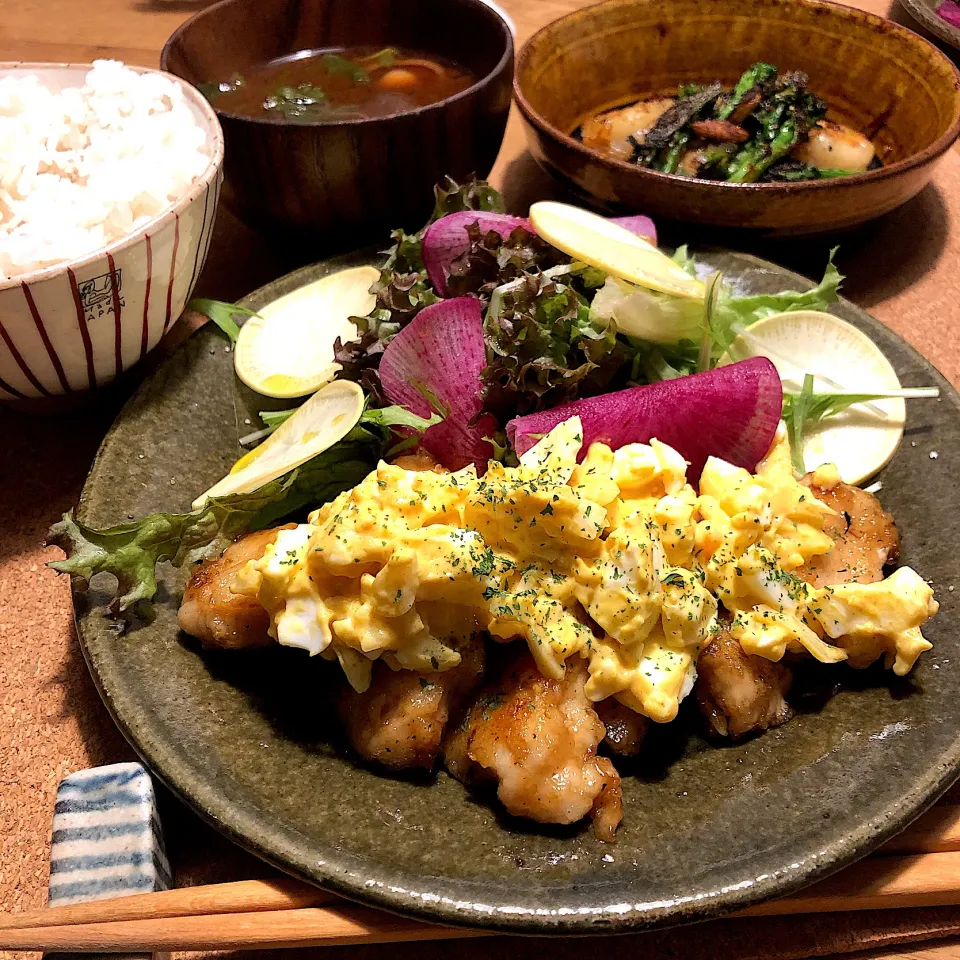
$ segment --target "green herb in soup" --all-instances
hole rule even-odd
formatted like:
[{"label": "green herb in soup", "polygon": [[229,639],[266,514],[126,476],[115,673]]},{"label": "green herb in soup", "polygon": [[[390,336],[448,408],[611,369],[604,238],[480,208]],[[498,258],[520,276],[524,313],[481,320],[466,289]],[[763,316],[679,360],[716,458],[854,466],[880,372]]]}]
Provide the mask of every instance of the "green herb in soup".
[{"label": "green herb in soup", "polygon": [[296,122],[308,123],[389,116],[438,102],[469,87],[476,80],[470,71],[451,61],[403,48],[348,47],[335,49],[303,51],[256,66],[228,80],[203,85],[204,92],[221,110],[254,118],[277,117]]}]

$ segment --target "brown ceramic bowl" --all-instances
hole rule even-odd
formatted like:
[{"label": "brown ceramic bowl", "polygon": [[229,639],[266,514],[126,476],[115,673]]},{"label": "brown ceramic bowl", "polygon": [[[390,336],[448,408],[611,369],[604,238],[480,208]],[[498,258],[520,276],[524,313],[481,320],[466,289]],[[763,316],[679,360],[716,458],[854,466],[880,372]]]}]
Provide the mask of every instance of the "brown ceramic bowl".
[{"label": "brown ceramic bowl", "polygon": [[469,68],[480,79],[471,87],[434,105],[390,117],[309,124],[292,123],[280,118],[251,118],[217,110],[225,137],[225,199],[248,224],[304,245],[310,252],[349,248],[396,227],[419,228],[428,217],[433,203],[432,187],[448,174],[458,180],[474,172],[483,177],[490,171],[502,141],[509,106],[513,63],[513,36],[503,18],[479,0],[319,0],[223,0],[194,15],[171,36],[161,54],[162,68],[195,84],[229,79],[255,65],[302,50],[357,45],[403,46],[447,57]]},{"label": "brown ceramic bowl", "polygon": [[[724,227],[751,228],[769,233],[801,234],[848,228],[891,210],[917,194],[928,182],[940,158],[960,134],[960,73],[938,49],[906,28],[867,13],[821,0],[609,0],[567,15],[537,32],[520,51],[513,91],[527,125],[531,152],[547,170],[596,204]],[[794,183],[732,184],[666,175],[598,155],[571,136],[583,120],[596,113],[658,92],[673,92],[682,81],[733,83],[745,68],[759,59],[809,74],[811,87],[830,104],[829,117],[867,133],[876,142],[882,169],[830,180]]]}]

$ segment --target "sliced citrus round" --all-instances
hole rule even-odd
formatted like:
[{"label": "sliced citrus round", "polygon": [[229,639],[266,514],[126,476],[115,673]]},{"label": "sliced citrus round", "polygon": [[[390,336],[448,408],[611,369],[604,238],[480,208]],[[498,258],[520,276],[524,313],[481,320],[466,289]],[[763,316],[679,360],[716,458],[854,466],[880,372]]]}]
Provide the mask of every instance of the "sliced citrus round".
[{"label": "sliced citrus round", "polygon": [[324,386],[310,398],[266,440],[239,460],[226,476],[194,501],[192,509],[199,509],[208,498],[251,492],[278,478],[323,452],[344,438],[360,420],[364,407],[365,398],[363,390],[354,382],[338,380]]},{"label": "sliced citrus round", "polygon": [[622,279],[659,292],[690,299],[704,299],[704,284],[684,271],[680,266],[647,240],[605,218],[584,209],[561,203],[545,201],[532,204],[528,216],[537,233],[547,242],[572,257]]},{"label": "sliced citrus round", "polygon": [[243,383],[262,395],[277,398],[293,398],[310,394],[332,379],[340,368],[334,360],[334,344],[338,336],[345,342],[357,338],[357,329],[349,317],[367,315],[373,308],[376,298],[368,291],[380,274],[374,266],[360,266],[336,272],[304,286],[273,301],[244,323],[237,341],[234,357],[236,373]]},{"label": "sliced citrus round", "polygon": [[[900,383],[893,367],[876,344],[853,325],[829,313],[801,310],[772,315],[741,330],[720,363],[729,362],[759,355],[768,357],[778,369],[785,390],[796,393],[802,389],[805,373],[814,375],[814,393],[881,393],[900,389]],[[904,399],[891,398],[856,404],[808,428],[803,452],[804,465],[809,472],[826,463],[834,463],[846,483],[860,483],[878,471],[890,461],[901,441],[905,419]]]}]

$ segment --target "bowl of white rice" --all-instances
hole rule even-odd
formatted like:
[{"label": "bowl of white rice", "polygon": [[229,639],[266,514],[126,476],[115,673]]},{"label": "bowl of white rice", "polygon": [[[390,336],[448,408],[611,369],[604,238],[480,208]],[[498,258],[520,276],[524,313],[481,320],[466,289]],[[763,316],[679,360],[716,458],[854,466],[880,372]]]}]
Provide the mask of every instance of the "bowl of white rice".
[{"label": "bowl of white rice", "polygon": [[217,117],[199,91],[170,74],[108,60],[92,64],[0,63],[0,400],[23,400],[83,392],[112,380],[147,354],[178,318],[192,291],[208,252],[222,179],[223,140]]}]

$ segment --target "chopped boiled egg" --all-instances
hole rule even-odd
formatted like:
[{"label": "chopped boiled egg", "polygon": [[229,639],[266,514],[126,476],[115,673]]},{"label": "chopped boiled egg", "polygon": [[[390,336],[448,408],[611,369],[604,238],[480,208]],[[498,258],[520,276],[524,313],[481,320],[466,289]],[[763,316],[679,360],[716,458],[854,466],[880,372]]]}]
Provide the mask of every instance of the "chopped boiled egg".
[{"label": "chopped boiled egg", "polygon": [[880,645],[887,665],[899,676],[908,673],[921,653],[932,648],[932,644],[923,637],[920,628],[940,608],[930,587],[911,567],[901,567],[883,581],[872,583],[844,583],[828,589],[814,611],[827,636],[838,640],[838,645],[845,649],[853,666],[865,666],[877,658],[877,646]]},{"label": "chopped boiled egg", "polygon": [[789,653],[862,667],[882,656],[900,674],[929,646],[920,626],[937,611],[930,589],[913,571],[902,570],[880,583],[815,588],[793,572],[834,547],[822,524],[832,511],[793,476],[782,432],[755,474],[713,458],[706,463],[699,495],[683,478],[683,459],[657,440],[614,450],[595,443],[579,465],[583,426],[572,417],[544,436],[513,468],[492,461],[482,477],[472,466],[446,475],[381,463],[365,480],[310,515],[309,523],[279,535],[276,547],[247,565],[233,584],[234,591],[257,599],[271,616],[270,633],[282,643],[338,659],[357,691],[370,684],[370,663],[381,657],[391,668],[441,672],[458,663],[456,623],[467,633],[484,630],[499,641],[526,641],[542,675],[559,680],[572,657],[588,661],[587,697],[596,701],[611,697],[658,722],[672,721],[695,680],[697,655],[731,616],[729,629],[746,652],[777,661]]}]

